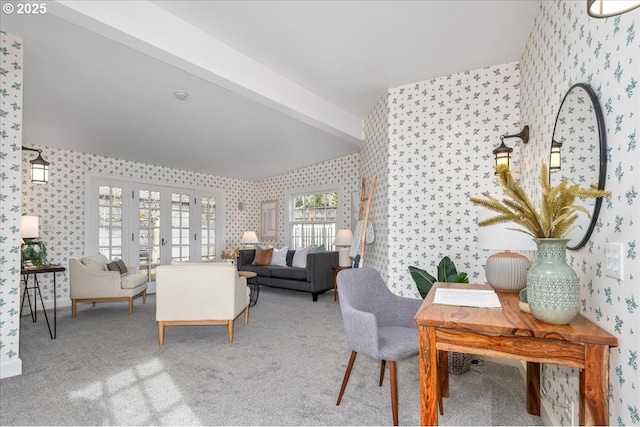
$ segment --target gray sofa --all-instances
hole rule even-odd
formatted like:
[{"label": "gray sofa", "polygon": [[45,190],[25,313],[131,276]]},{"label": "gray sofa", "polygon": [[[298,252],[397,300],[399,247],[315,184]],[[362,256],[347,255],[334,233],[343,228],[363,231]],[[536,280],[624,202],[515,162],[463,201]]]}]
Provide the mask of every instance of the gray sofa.
[{"label": "gray sofa", "polygon": [[287,267],[279,266],[260,266],[252,265],[255,255],[255,249],[241,250],[238,258],[237,267],[239,271],[252,271],[257,273],[257,277],[248,281],[261,285],[311,293],[313,301],[317,301],[318,295],[334,288],[333,267],[338,265],[338,252],[323,252],[311,253],[307,255],[307,268],[291,267],[295,250],[288,250],[286,259]]}]

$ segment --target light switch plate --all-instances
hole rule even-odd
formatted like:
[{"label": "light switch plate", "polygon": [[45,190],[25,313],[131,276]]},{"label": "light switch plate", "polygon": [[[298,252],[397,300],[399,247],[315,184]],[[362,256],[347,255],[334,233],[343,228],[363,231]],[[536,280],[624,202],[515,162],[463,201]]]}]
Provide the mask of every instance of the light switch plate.
[{"label": "light switch plate", "polygon": [[605,243],[605,257],[606,261],[605,272],[606,276],[616,278],[622,280],[623,274],[623,243]]}]

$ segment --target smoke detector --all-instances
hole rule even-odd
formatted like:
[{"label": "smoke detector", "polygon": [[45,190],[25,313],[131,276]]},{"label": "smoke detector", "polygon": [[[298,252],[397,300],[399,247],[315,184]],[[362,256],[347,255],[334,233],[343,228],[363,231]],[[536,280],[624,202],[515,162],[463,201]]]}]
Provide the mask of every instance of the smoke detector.
[{"label": "smoke detector", "polygon": [[189,95],[186,91],[178,90],[179,91],[175,91],[174,94],[175,98],[179,100],[184,101],[188,99]]}]

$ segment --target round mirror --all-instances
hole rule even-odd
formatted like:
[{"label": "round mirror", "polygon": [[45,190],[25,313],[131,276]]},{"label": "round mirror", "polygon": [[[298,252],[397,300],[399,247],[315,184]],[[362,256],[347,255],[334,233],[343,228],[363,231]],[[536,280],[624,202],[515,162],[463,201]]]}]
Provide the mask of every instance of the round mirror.
[{"label": "round mirror", "polygon": [[[572,86],[565,96],[558,111],[553,134],[549,164],[550,174],[549,179],[552,186],[559,184],[562,180],[571,179],[582,187],[597,186],[598,189],[604,190],[606,175],[606,142],[602,112],[596,95],[588,85],[580,83]],[[576,203],[581,203],[591,214],[591,218],[581,212],[577,212],[579,216],[574,228],[566,237],[570,239],[567,248],[571,250],[576,250],[581,248],[587,243],[597,221],[602,202],[602,198],[594,199],[577,199]]]}]

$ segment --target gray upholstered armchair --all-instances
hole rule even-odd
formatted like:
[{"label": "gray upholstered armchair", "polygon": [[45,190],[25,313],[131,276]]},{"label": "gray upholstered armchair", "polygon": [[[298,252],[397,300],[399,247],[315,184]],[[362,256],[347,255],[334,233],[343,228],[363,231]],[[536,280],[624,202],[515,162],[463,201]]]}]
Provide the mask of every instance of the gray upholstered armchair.
[{"label": "gray upholstered armchair", "polygon": [[423,300],[397,296],[388,289],[377,270],[368,267],[343,270],[338,273],[337,279],[340,292],[340,305],[348,344],[352,351],[337,402],[338,406],[343,396],[357,353],[381,360],[381,367],[379,385],[383,382],[386,361],[390,362],[390,378],[392,413],[394,425],[398,425],[398,406],[397,395],[396,362],[418,355],[418,330],[413,320]]}]

